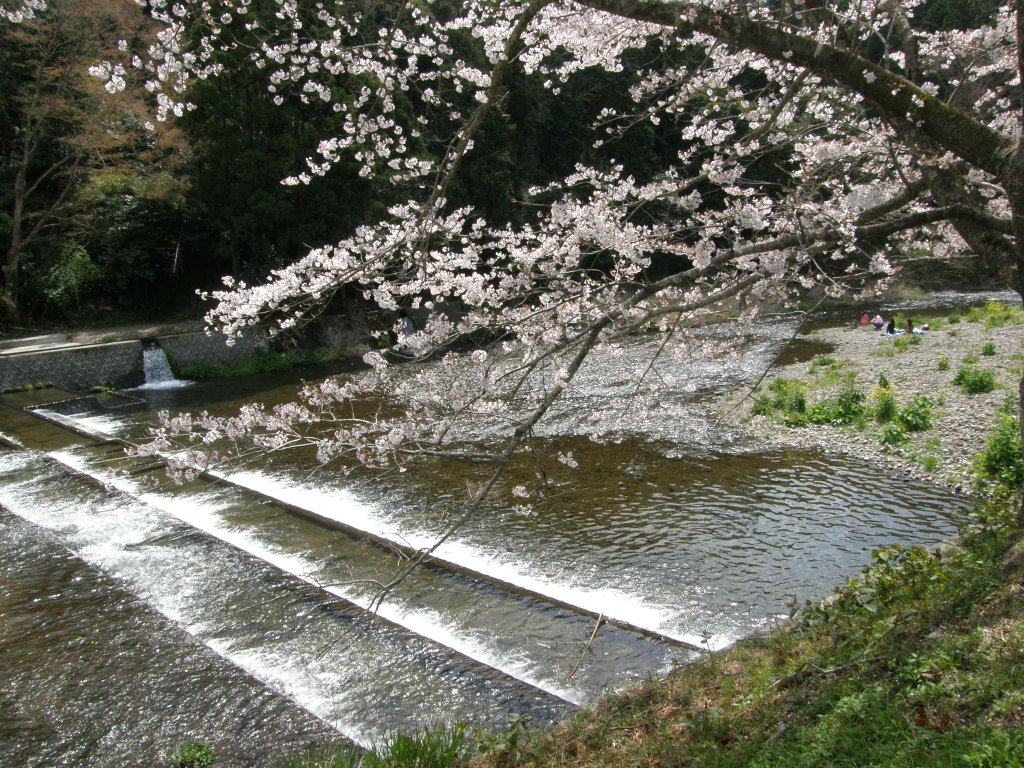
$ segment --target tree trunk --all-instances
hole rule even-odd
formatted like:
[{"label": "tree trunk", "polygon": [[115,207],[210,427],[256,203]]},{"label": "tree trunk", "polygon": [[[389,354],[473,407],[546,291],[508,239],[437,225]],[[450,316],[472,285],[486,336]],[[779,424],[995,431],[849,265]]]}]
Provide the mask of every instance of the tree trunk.
[{"label": "tree trunk", "polygon": [[3,263],[0,267],[3,277],[3,286],[0,295],[0,309],[8,322],[15,323],[19,321],[20,315],[18,300],[19,264],[22,247],[22,229],[26,191],[26,182],[27,164],[23,162],[19,164],[14,186],[14,201],[11,225],[11,240]]}]

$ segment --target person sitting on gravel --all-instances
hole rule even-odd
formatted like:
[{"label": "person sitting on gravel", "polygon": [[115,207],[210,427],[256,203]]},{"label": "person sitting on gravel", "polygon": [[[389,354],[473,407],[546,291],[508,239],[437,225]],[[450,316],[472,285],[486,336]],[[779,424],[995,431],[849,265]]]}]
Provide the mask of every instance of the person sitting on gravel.
[{"label": "person sitting on gravel", "polygon": [[894,319],[890,319],[885,331],[885,335],[889,336],[893,336],[898,335],[896,331]]},{"label": "person sitting on gravel", "polygon": [[876,314],[871,322],[875,329],[881,331],[884,325],[884,320],[880,314]]}]

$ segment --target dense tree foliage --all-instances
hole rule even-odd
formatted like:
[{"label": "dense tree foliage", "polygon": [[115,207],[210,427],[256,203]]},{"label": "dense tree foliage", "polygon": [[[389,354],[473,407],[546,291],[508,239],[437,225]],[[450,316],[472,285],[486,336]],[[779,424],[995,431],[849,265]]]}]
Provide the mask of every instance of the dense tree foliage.
[{"label": "dense tree foliage", "polygon": [[[0,233],[9,245],[4,274],[9,316],[20,308],[36,318],[53,320],[113,308],[131,312],[141,296],[162,296],[166,312],[196,287],[209,286],[223,273],[251,282],[302,257],[311,248],[336,242],[410,194],[409,184],[380,176],[360,176],[358,158],[343,159],[305,185],[284,186],[280,182],[302,168],[304,157],[316,155],[321,138],[338,134],[347,113],[329,110],[287,84],[268,90],[265,70],[250,66],[252,52],[278,20],[276,3],[247,3],[248,18],[259,18],[259,28],[246,45],[222,46],[215,56],[219,76],[189,85],[190,110],[178,121],[182,132],[128,133],[149,119],[123,97],[100,106],[96,84],[82,77],[88,66],[104,58],[129,64],[115,49],[119,39],[144,48],[155,29],[146,27],[132,2],[62,0],[58,3],[27,3],[38,11],[28,19],[15,19],[16,2],[0,21],[5,66],[0,69],[0,138],[4,158]],[[700,67],[704,48],[651,35],[622,52],[615,67],[586,66],[552,87],[548,73],[518,65],[506,70],[494,103],[474,130],[474,151],[463,154],[460,171],[444,181],[450,207],[471,206],[488,222],[525,223],[554,192],[531,197],[529,191],[571,175],[577,163],[597,167],[618,164],[623,174],[650,183],[685,149],[686,113],[660,119],[625,119],[636,112],[634,96],[648,72]],[[432,100],[413,90],[399,94],[396,115],[409,128],[417,114],[428,119],[410,152],[435,162],[444,156],[452,123],[444,118],[452,103],[464,112],[474,103],[456,77],[440,77]],[[975,28],[993,18],[998,2],[929,0],[913,8],[908,19],[919,30]],[[446,37],[453,57],[483,73],[491,66],[485,44],[467,28],[455,28]],[[785,143],[746,166],[764,183],[785,182],[789,152]],[[364,72],[338,71],[327,83],[332,90],[352,94],[372,81]],[[992,268],[1010,274],[1001,242],[989,232],[979,232],[973,242],[999,263]],[[388,28],[392,21],[389,6],[368,2],[362,4],[364,29]],[[593,129],[605,109],[619,114],[616,133],[595,144]],[[33,82],[33,61],[47,66],[47,107],[32,104],[42,91]],[[119,109],[133,125],[119,127],[120,142],[97,142]],[[299,9],[309,38],[323,37],[327,26],[313,11]],[[45,61],[44,37],[60,34],[70,43],[60,57]],[[451,24],[468,5],[435,3],[432,17]],[[750,69],[735,81],[751,96],[769,82]],[[670,252],[653,253],[655,274],[679,261]],[[879,35],[863,49],[876,61],[886,56]],[[29,111],[48,108],[59,96],[66,104],[27,124]],[[37,136],[29,163],[18,159],[29,131]],[[417,18],[398,14],[396,28],[413,34]],[[188,19],[192,42],[202,39],[202,16]],[[18,204],[19,173],[29,199]],[[700,191],[706,198],[718,193],[707,183]],[[887,46],[902,48],[891,32]],[[570,62],[571,51],[553,54]]]}]

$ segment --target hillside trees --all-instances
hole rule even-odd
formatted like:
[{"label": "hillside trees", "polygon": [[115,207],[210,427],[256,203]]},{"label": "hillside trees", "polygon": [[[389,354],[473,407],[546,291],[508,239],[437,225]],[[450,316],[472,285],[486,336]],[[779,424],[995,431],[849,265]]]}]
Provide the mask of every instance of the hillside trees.
[{"label": "hillside trees", "polygon": [[[188,110],[191,84],[222,74],[215,51],[244,49],[277,100],[284,90],[345,118],[286,183],[303,185],[349,157],[361,164],[360,174],[400,186],[406,198],[334,246],[318,248],[257,286],[230,282],[208,319],[231,332],[270,318],[287,328],[347,285],[388,309],[426,310],[430,316],[420,329],[395,328],[402,355],[428,355],[462,336],[485,334],[504,343],[476,350],[468,360],[448,356],[414,380],[393,378],[384,355],[370,356],[375,371],[361,380],[309,388],[303,403],[269,412],[253,408],[229,422],[183,418],[167,423],[156,445],[167,445],[182,431],[204,457],[223,435],[250,436],[267,448],[313,442],[324,462],[349,453],[366,462],[405,461],[422,452],[448,452],[505,465],[596,349],[614,347],[626,334],[651,328],[663,335],[659,354],[688,353],[688,326],[728,300],[749,320],[761,308],[817,287],[829,293],[858,291],[890,276],[903,255],[927,252],[945,258],[967,248],[982,255],[1020,291],[1024,221],[1024,155],[1020,147],[1023,7],[1016,0],[969,29],[935,32],[914,15],[921,3],[878,0],[849,4],[639,0],[542,0],[372,6],[372,17],[351,4],[317,5],[312,25],[295,4],[281,3],[273,19],[252,20],[246,0],[207,0],[193,8],[154,2],[151,7],[166,29],[145,67],[164,116]],[[450,199],[487,122],[506,113],[509,78],[520,72],[538,74],[555,97],[590,69],[618,71],[630,52],[656,49],[666,55],[650,57],[624,103],[605,104],[573,170],[531,193],[527,215],[517,222],[488,221],[466,201]],[[615,161],[615,139],[637,124],[672,129],[679,151],[654,174],[636,177]],[[365,387],[385,387],[406,406],[401,416],[346,416],[343,407]],[[658,379],[652,362],[636,370],[633,407],[653,406],[671,382]],[[510,440],[500,449],[474,441],[474,425],[501,412],[509,421]],[[332,84],[341,72],[360,85],[340,92]],[[462,55],[468,37],[483,59]],[[494,483],[482,484],[478,503]]]},{"label": "hillside trees", "polygon": [[[101,82],[88,71],[103,59],[120,56],[117,45],[141,44],[150,34],[150,22],[130,0],[59,0],[47,4],[35,3],[22,15],[7,9],[0,19],[0,47],[6,60],[2,85],[3,123],[0,133],[0,197],[6,210],[1,230],[5,237],[0,298],[7,321],[17,320],[22,313],[22,264],[26,254],[34,255],[33,284],[57,292],[70,287],[47,283],[48,272],[67,277],[92,273],[96,266],[75,240],[96,229],[88,222],[95,213],[94,206],[81,204],[75,197],[99,177],[114,174],[130,177],[137,186],[145,165],[150,197],[160,197],[173,188],[166,165],[182,152],[171,131],[152,124],[150,110],[137,92],[121,89],[105,92]],[[88,202],[96,202],[95,188]]]}]

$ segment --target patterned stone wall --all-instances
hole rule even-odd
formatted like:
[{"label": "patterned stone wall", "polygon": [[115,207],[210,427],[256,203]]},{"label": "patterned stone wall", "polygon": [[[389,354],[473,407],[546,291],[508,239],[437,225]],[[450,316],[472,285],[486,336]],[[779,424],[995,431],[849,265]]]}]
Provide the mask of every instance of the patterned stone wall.
[{"label": "patterned stone wall", "polygon": [[[48,349],[19,352],[15,348],[0,355],[0,389],[19,387],[44,381],[69,390],[86,390],[95,386],[109,386],[117,388],[130,388],[144,384],[142,354],[143,342],[136,340],[90,345],[68,345]],[[224,336],[208,336],[201,332],[158,337],[157,342],[179,368],[202,363],[221,364],[233,361],[267,349],[266,337],[262,332],[254,331],[245,335],[232,346],[227,346]]]},{"label": "patterned stone wall", "polygon": [[139,340],[106,344],[86,345],[28,352],[0,355],[0,389],[23,386],[30,383],[45,381],[59,387],[70,389],[86,389],[99,385],[121,388],[133,387],[143,383],[142,344]]},{"label": "patterned stone wall", "polygon": [[178,370],[202,363],[215,364],[224,364],[250,356],[257,352],[267,350],[266,336],[262,331],[249,330],[230,347],[223,335],[208,335],[202,332],[157,337],[157,343],[167,354],[174,369]]}]

